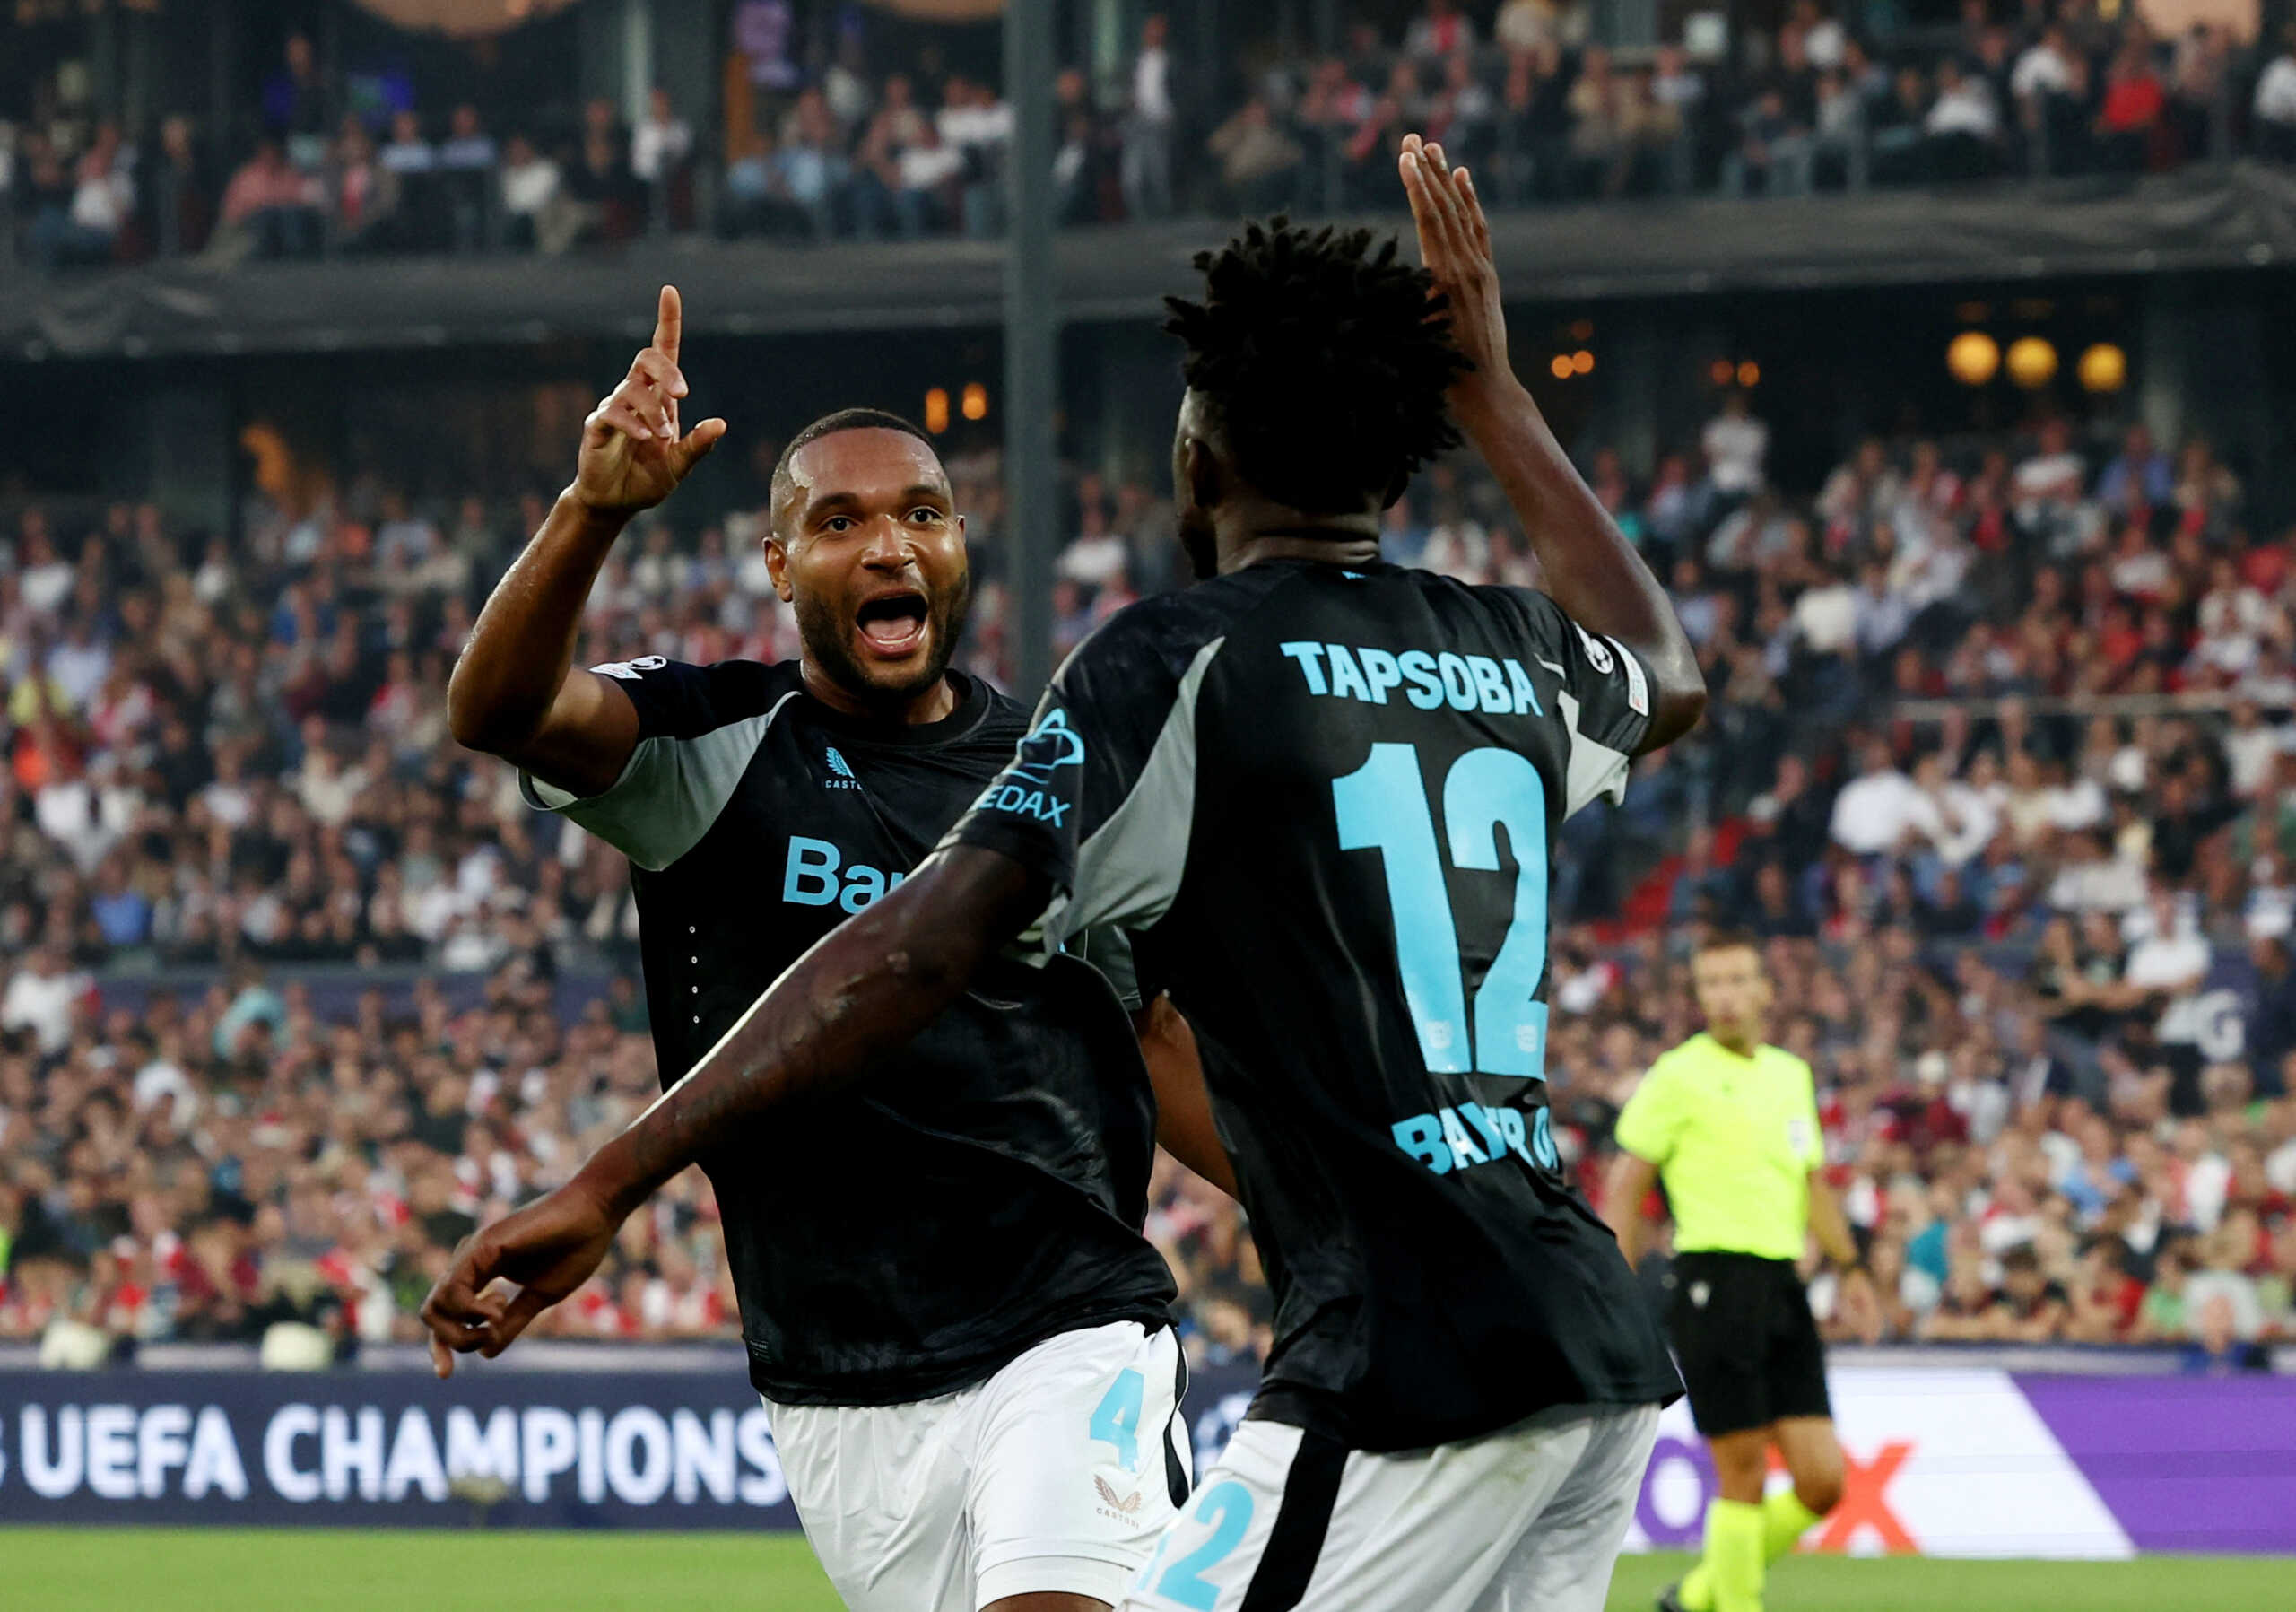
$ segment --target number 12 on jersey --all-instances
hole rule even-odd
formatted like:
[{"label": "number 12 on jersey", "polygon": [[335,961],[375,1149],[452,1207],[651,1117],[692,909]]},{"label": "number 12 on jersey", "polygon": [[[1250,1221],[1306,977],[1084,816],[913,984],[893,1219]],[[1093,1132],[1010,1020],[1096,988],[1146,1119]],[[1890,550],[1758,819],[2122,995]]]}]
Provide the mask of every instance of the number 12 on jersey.
[{"label": "number 12 on jersey", "polygon": [[1518,869],[1511,919],[1475,996],[1470,1041],[1459,941],[1417,749],[1407,743],[1378,743],[1360,769],[1333,781],[1340,849],[1379,850],[1392,911],[1401,981],[1428,1070],[1542,1078],[1548,1006],[1535,999],[1546,962],[1548,861],[1544,789],[1534,765],[1521,754],[1494,746],[1468,751],[1453,764],[1443,784],[1443,817],[1452,865],[1465,870],[1500,871],[1496,829],[1504,826]]}]

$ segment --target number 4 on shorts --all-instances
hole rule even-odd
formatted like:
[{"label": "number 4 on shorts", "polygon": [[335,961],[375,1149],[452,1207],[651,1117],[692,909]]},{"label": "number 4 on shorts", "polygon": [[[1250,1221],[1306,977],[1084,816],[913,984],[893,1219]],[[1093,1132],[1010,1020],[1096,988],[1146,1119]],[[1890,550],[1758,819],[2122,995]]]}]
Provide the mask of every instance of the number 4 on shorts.
[{"label": "number 4 on shorts", "polygon": [[1141,1372],[1128,1368],[1118,1374],[1091,1416],[1087,1434],[1091,1441],[1109,1443],[1116,1449],[1119,1464],[1129,1472],[1138,1469],[1137,1433],[1143,1414],[1144,1383]]}]

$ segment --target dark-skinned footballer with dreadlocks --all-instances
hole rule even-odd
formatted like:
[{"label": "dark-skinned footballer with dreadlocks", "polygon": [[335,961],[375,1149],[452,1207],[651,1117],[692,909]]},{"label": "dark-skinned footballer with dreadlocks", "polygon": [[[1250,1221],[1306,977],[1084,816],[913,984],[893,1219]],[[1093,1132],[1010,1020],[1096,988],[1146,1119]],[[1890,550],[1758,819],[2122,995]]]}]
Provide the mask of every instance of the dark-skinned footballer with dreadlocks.
[{"label": "dark-skinned footballer with dreadlocks", "polygon": [[[1069,955],[1043,969],[992,963],[974,993],[941,998],[859,1085],[764,1124],[728,1117],[693,1154],[715,1187],[750,1360],[798,1512],[833,1583],[857,1612],[1078,1612],[1115,1603],[1184,1496],[1190,1468],[1176,1416],[1182,1380],[1165,1261],[1140,1233],[1156,1136],[1227,1184],[1183,1023],[1161,1001],[1138,1016],[1140,1043],[1103,974]],[[765,562],[799,627],[796,662],[683,665],[655,655],[582,670],[570,664],[583,606],[612,544],[636,511],[661,501],[726,428],[712,418],[681,434],[680,301],[665,289],[654,341],[587,423],[574,483],[491,598],[450,685],[457,736],[521,767],[527,797],[623,850],[631,861],[652,1033],[667,1079],[703,1060],[775,979],[839,923],[894,889],[1012,758],[1027,710],[952,666],[970,593],[963,522],[934,448],[905,420],[865,409],[830,414],[793,437],[773,476]]]},{"label": "dark-skinned footballer with dreadlocks", "polygon": [[[1274,1346],[1247,1419],[1132,1582],[1126,1608],[1249,1612],[1593,1612],[1602,1605],[1663,1405],[1681,1391],[1660,1330],[1608,1232],[1567,1184],[1549,1130],[1544,1078],[1549,844],[1566,815],[1623,785],[1631,759],[1694,726],[1705,693],[1691,649],[1660,588],[1577,475],[1509,366],[1488,231],[1470,179],[1413,137],[1398,157],[1425,268],[1362,234],[1259,227],[1203,259],[1205,300],[1173,305],[1188,385],[1173,449],[1182,534],[1203,579],[1115,615],[1062,667],[1010,762],[910,877],[799,958],[688,1075],[555,1192],[475,1235],[426,1308],[444,1347],[492,1354],[589,1276],[628,1214],[680,1169],[742,1137],[801,1128],[833,1093],[873,1091],[887,1060],[1013,950],[1053,967],[1063,948],[1123,933],[1144,995],[1166,994],[1193,1027],[1212,1112],[1277,1303]],[[1473,587],[1378,560],[1380,513],[1462,431],[1505,488],[1541,564],[1549,591]],[[998,1206],[966,1201],[942,1212],[970,1222]]]}]

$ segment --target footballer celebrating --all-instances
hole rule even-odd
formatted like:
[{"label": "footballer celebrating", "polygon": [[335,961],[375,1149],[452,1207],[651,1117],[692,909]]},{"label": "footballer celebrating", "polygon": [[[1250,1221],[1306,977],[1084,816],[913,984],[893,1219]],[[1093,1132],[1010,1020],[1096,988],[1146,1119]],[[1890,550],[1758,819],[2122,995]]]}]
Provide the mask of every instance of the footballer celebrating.
[{"label": "footballer celebrating", "polygon": [[[1246,1423],[1167,1531],[1123,1605],[1155,1612],[1597,1612],[1636,1500],[1661,1405],[1680,1392],[1663,1338],[1607,1229],[1570,1187],[1550,1133],[1544,1085],[1548,849],[1564,817],[1623,786],[1631,758],[1692,728],[1706,697],[1693,653],[1661,588],[1571,466],[1510,368],[1488,232],[1470,180],[1413,137],[1399,159],[1427,266],[1413,269],[1365,233],[1262,226],[1202,258],[1205,300],[1174,306],[1187,386],[1173,449],[1181,529],[1204,581],[1121,611],[1072,655],[1010,764],[916,874],[796,963],[700,1065],[555,1193],[479,1233],[431,1297],[430,1323],[448,1347],[493,1352],[589,1275],[628,1213],[723,1137],[796,1128],[804,1105],[849,1090],[1022,938],[1048,967],[1072,938],[1112,929],[1131,935],[1139,973],[1194,1025],[1213,1111],[1264,1258],[1276,1305],[1275,1342]],[[1459,440],[1454,415],[1499,477],[1529,534],[1552,591],[1474,586],[1379,561],[1380,518],[1420,465]]]},{"label": "footballer celebrating", "polygon": [[[1847,1222],[1822,1172],[1824,1158],[1810,1066],[1763,1040],[1771,990],[1754,940],[1726,930],[1705,938],[1692,962],[1693,986],[1708,1030],[1657,1059],[1620,1114],[1614,1134],[1621,1151],[1607,1185],[1605,1210],[1630,1264],[1644,1248],[1645,1207],[1654,1180],[1663,1183],[1675,1227],[1671,1330],[1697,1427],[1710,1443],[1720,1494],[1709,1506],[1701,1561],[1658,1602],[1662,1612],[1760,1612],[1766,1569],[1839,1502],[1845,1464],[1831,1420],[1821,1339],[1796,1268],[1810,1232],[1845,1277],[1845,1300],[1870,1304],[1871,1296]],[[1784,1460],[1792,1485],[1764,1498],[1768,1451],[1774,1444]]]},{"label": "footballer celebrating", "polygon": [[[873,1081],[771,1126],[728,1124],[694,1154],[717,1191],[749,1357],[802,1521],[836,1588],[860,1612],[1080,1612],[1113,1604],[1185,1492],[1189,1465],[1176,1416],[1183,1372],[1167,1308],[1173,1288],[1162,1259],[1140,1234],[1158,1114],[1131,1024],[1099,972],[1065,957],[985,971],[974,994],[937,1001],[928,1024],[879,1062]],[[936,453],[913,425],[889,414],[851,410],[820,420],[793,439],[774,475],[766,563],[800,628],[798,661],[687,666],[654,656],[580,671],[570,663],[585,600],[614,538],[635,512],[662,501],[726,429],[715,418],[682,431],[681,303],[665,287],[654,341],[586,424],[576,480],[491,597],[450,684],[457,737],[517,764],[530,803],[561,814],[628,854],[640,916],[645,986],[664,1079],[700,1064],[769,983],[822,935],[896,887],[1012,754],[1025,710],[951,666],[970,589],[962,521]],[[1167,1006],[1144,1021],[1159,1066],[1192,1056]],[[1214,1144],[1194,1162],[1224,1174]]]}]

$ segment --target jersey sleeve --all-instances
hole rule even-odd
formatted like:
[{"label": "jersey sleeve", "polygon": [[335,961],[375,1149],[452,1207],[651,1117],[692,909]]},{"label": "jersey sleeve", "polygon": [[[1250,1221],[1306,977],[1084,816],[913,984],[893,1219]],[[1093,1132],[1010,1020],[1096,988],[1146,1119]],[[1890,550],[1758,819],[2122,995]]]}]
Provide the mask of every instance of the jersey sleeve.
[{"label": "jersey sleeve", "polygon": [[1216,638],[1193,648],[1158,630],[1156,614],[1136,605],[1112,620],[1075,651],[1050,685],[1010,764],[982,793],[942,843],[975,845],[1008,855],[1048,880],[1054,894],[1037,932],[1044,955],[1084,932],[1107,928],[1142,929],[1160,920],[1178,894],[1192,830],[1196,791],[1196,700],[1205,675],[1223,640]]},{"label": "jersey sleeve", "polygon": [[703,667],[649,657],[592,667],[596,674],[614,679],[638,711],[640,737],[621,774],[605,791],[582,797],[521,772],[519,788],[531,806],[561,814],[628,855],[633,863],[654,872],[667,867],[702,839],[725,806],[778,710],[797,692],[793,688],[770,698],[758,680],[769,669],[749,662],[729,662]]},{"label": "jersey sleeve", "polygon": [[1826,1163],[1824,1131],[1815,1096],[1814,1072],[1806,1061],[1796,1058],[1795,1061],[1799,1076],[1799,1094],[1806,1128],[1803,1134],[1802,1161],[1813,1171],[1822,1168]]},{"label": "jersey sleeve", "polygon": [[1647,735],[1651,719],[1650,673],[1638,656],[1616,639],[1587,632],[1544,594],[1526,589],[1509,590],[1523,608],[1535,656],[1561,679],[1560,704],[1570,738],[1563,816],[1572,815],[1599,797],[1622,799],[1631,762]]},{"label": "jersey sleeve", "polygon": [[1679,1083],[1673,1079],[1668,1064],[1663,1059],[1653,1065],[1621,1111],[1614,1128],[1614,1137],[1621,1149],[1656,1166],[1664,1167],[1673,1156],[1683,1117],[1678,1097]]},{"label": "jersey sleeve", "polygon": [[1096,969],[1107,980],[1128,1013],[1137,1014],[1152,998],[1141,979],[1130,933],[1118,928],[1104,926],[1072,938],[1067,949]]}]

